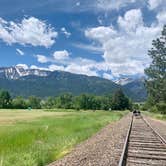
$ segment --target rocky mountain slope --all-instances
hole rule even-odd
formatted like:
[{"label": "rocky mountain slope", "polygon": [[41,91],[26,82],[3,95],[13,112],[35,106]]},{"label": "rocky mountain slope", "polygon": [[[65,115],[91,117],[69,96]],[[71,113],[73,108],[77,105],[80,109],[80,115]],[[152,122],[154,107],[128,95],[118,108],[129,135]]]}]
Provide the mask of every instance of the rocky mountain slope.
[{"label": "rocky mountain slope", "polygon": [[5,89],[9,91],[13,95],[11,96],[16,96],[20,95],[26,97],[33,95],[41,97],[56,96],[68,92],[73,94],[78,95],[82,93],[87,93],[97,95],[102,95],[111,94],[119,88],[122,88],[127,95],[135,101],[143,101],[146,97],[146,93],[143,81],[138,79],[136,80],[126,79],[121,81],[121,85],[117,84],[110,80],[105,79],[98,77],[91,76],[81,75],[60,71],[48,71],[36,69],[30,69],[24,68],[20,66],[16,66],[14,67],[6,67],[0,68],[0,89]]}]

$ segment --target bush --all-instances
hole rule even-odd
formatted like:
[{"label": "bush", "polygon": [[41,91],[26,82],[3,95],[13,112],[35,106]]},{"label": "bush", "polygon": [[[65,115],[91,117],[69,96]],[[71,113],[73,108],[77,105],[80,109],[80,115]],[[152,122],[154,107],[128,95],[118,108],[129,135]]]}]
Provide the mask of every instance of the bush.
[{"label": "bush", "polygon": [[140,109],[139,104],[135,103],[133,105],[133,109],[139,110]]},{"label": "bush", "polygon": [[161,102],[156,105],[156,106],[158,110],[161,114],[166,114],[166,103],[162,102]]},{"label": "bush", "polygon": [[154,106],[150,108],[150,112],[157,113],[158,111],[157,107],[155,106]]},{"label": "bush", "polygon": [[25,99],[21,97],[17,96],[19,97],[16,97],[16,98],[12,100],[12,108],[17,109],[23,109],[28,108],[28,105]]},{"label": "bush", "polygon": [[145,103],[141,106],[141,110],[146,111],[148,111],[150,107],[149,104]]}]

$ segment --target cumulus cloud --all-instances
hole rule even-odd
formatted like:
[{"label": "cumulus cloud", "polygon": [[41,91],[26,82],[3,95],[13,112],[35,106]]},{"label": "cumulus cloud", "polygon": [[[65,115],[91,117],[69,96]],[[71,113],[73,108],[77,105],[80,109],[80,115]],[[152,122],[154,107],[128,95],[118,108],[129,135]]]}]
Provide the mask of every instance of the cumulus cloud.
[{"label": "cumulus cloud", "polygon": [[121,8],[122,7],[126,6],[128,4],[133,3],[136,1],[134,0],[115,0],[117,1],[113,0],[97,0],[96,3],[96,7],[100,9],[101,10],[110,10],[117,9],[117,10]]},{"label": "cumulus cloud", "polygon": [[49,65],[48,69],[49,67],[49,70],[54,71],[59,70],[57,71],[61,70],[59,71],[65,71],[65,67],[63,65],[59,65],[51,64],[53,65]]},{"label": "cumulus cloud", "polygon": [[113,36],[117,35],[117,33],[112,27],[108,27],[101,26],[94,28],[90,28],[85,31],[85,36],[87,36],[89,38],[96,40],[96,39],[102,43],[103,42],[106,40],[108,40]]},{"label": "cumulus cloud", "polygon": [[160,25],[161,23],[161,26],[165,24],[166,24],[166,11],[162,11],[158,13],[157,16],[157,18]]},{"label": "cumulus cloud", "polygon": [[21,50],[17,48],[16,50],[19,55],[23,56],[24,54],[25,53]]},{"label": "cumulus cloud", "polygon": [[74,45],[72,46],[83,49],[88,50],[99,53],[102,52],[103,52],[103,50],[101,46],[90,45],[88,44],[79,43],[75,43],[71,45]]},{"label": "cumulus cloud", "polygon": [[78,74],[82,74],[90,76],[99,76],[96,70],[92,69],[92,66],[86,65],[82,65],[74,63],[72,63],[68,65],[65,69],[65,71],[66,71]]},{"label": "cumulus cloud", "polygon": [[47,56],[39,54],[35,55],[35,58],[36,56],[38,62],[43,63],[48,63],[46,62],[55,63],[63,63],[67,62],[68,59],[70,62],[69,53],[67,50],[62,50],[64,51],[55,51],[52,56]]},{"label": "cumulus cloud", "polygon": [[111,80],[112,79],[113,79],[112,75],[107,73],[103,73],[103,78]]},{"label": "cumulus cloud", "polygon": [[80,6],[80,4],[82,3],[78,2],[77,1],[76,6]]},{"label": "cumulus cloud", "polygon": [[124,16],[124,17],[119,16],[118,20],[118,24],[121,29],[121,31],[128,32],[126,33],[131,33],[136,32],[137,29],[141,26],[143,26],[143,20],[142,13],[140,9],[133,9],[128,11],[127,11]]},{"label": "cumulus cloud", "polygon": [[32,65],[28,68],[30,69],[34,69],[37,70],[35,69],[40,70],[50,71],[50,69],[46,67],[39,67],[35,65]]},{"label": "cumulus cloud", "polygon": [[42,55],[36,55],[38,62],[43,63],[47,63],[49,60],[46,56]]},{"label": "cumulus cloud", "polygon": [[18,67],[25,69],[25,70],[29,69],[28,65],[24,64],[17,64],[16,67],[20,68]]},{"label": "cumulus cloud", "polygon": [[[80,57],[72,58],[69,56],[69,52],[66,50],[62,50],[64,51],[55,51],[53,55],[50,57],[49,57],[42,55],[36,55],[37,61],[41,63],[48,63],[46,62],[52,63],[45,69],[48,70],[52,70],[50,71],[59,70],[74,73],[79,74],[83,74],[91,76],[99,76],[97,72],[97,70],[95,64],[97,63],[96,61],[83,58]],[[29,68],[38,69],[36,68],[41,69],[41,68],[36,66],[32,66]]]},{"label": "cumulus cloud", "polygon": [[67,31],[65,27],[62,27],[61,30],[62,33],[65,34],[65,35],[68,39],[71,35],[71,33]]},{"label": "cumulus cloud", "polygon": [[148,5],[149,9],[153,10],[154,9],[155,9],[160,6],[164,4],[166,5],[166,4],[165,0],[148,0]]},{"label": "cumulus cloud", "polygon": [[105,61],[104,64],[106,65],[97,64],[99,68],[107,68],[111,70],[113,75],[117,76],[123,73],[128,75],[144,73],[144,68],[149,64],[150,60],[149,56],[147,56],[147,50],[151,47],[151,43],[153,39],[160,35],[163,24],[166,20],[164,22],[165,15],[162,13],[158,14],[157,18],[157,22],[152,24],[151,26],[146,26],[143,21],[142,13],[140,9],[133,9],[126,12],[123,16],[119,16],[117,22],[118,28],[116,29],[111,26],[107,27],[101,26],[87,29],[85,32],[85,36],[92,40],[101,44],[103,48],[103,57]]},{"label": "cumulus cloud", "polygon": [[28,18],[24,18],[20,23],[12,22],[14,21],[9,21],[9,22],[1,18],[0,19],[0,39],[10,45],[16,43],[20,43],[18,44],[24,45],[41,46],[48,47],[52,46],[55,42],[55,38],[56,38],[58,34],[51,26],[52,25],[47,25],[45,22],[34,17],[30,17]]},{"label": "cumulus cloud", "polygon": [[66,50],[62,50],[64,51],[55,51],[53,55],[54,59],[57,60],[61,60],[68,59],[69,55],[69,52]]}]

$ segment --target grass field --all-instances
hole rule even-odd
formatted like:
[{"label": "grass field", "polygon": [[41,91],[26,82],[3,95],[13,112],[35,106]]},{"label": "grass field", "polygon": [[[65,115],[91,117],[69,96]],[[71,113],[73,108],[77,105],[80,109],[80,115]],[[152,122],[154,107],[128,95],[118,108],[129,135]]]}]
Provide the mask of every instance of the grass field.
[{"label": "grass field", "polygon": [[146,115],[147,115],[153,118],[166,121],[166,115],[160,114],[161,113],[156,113],[144,111],[143,113]]},{"label": "grass field", "polygon": [[94,112],[90,111],[72,111],[64,112],[64,110],[60,112],[47,112],[36,110],[31,111],[15,110],[1,110],[0,113],[0,166],[42,166],[47,164],[63,156],[70,151],[73,146],[89,137],[100,129],[107,124],[111,122],[119,120],[123,116],[128,112],[114,112],[98,111]]}]

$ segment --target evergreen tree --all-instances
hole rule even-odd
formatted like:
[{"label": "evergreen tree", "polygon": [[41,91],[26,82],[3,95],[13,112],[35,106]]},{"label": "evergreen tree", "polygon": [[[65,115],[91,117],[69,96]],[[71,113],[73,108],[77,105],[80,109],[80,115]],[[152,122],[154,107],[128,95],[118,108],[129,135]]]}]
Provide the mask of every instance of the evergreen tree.
[{"label": "evergreen tree", "polygon": [[28,107],[28,106],[26,101],[23,97],[20,96],[16,97],[16,98],[12,100],[12,108],[19,109],[24,109]]},{"label": "evergreen tree", "polygon": [[3,90],[1,91],[0,92],[0,108],[9,108],[11,105],[11,97],[8,91]]},{"label": "evergreen tree", "polygon": [[28,100],[28,106],[34,109],[40,109],[41,107],[41,103],[40,105],[41,99],[39,98],[34,96],[30,96]]},{"label": "evergreen tree", "polygon": [[123,89],[120,89],[116,91],[112,98],[112,109],[115,110],[120,110],[129,109],[130,108],[130,104],[129,100],[125,95],[122,90]]},{"label": "evergreen tree", "polygon": [[56,103],[57,105],[56,98],[52,97],[48,97],[45,101],[42,101],[42,108],[53,109],[51,108],[56,108]]},{"label": "evergreen tree", "polygon": [[73,95],[69,93],[65,93],[67,94],[63,94],[56,98],[57,107],[60,108],[69,109],[73,108]]},{"label": "evergreen tree", "polygon": [[153,47],[148,51],[148,55],[151,57],[152,61],[150,66],[146,69],[145,68],[145,72],[148,77],[148,78],[145,83],[146,85],[148,94],[150,99],[151,99],[151,103],[155,104],[161,102],[161,101],[166,102],[166,25],[165,25],[162,32],[161,37],[156,39],[152,41],[152,45]]}]

